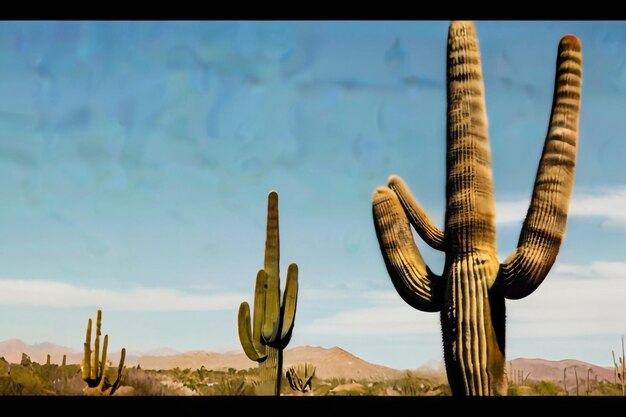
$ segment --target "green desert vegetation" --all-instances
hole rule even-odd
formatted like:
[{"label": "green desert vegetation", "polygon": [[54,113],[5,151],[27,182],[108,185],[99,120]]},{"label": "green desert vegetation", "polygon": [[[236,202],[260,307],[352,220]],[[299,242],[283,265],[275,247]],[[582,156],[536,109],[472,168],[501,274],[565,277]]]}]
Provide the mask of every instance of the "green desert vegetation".
[{"label": "green desert vegetation", "polygon": [[[495,206],[483,80],[478,40],[473,22],[452,22],[449,28],[447,56],[447,161],[445,229],[441,230],[434,225],[401,178],[392,175],[386,187],[378,187],[373,194],[373,219],[380,247],[389,275],[399,295],[412,307],[425,312],[440,312],[445,361],[449,384],[454,395],[507,395],[508,383],[505,367],[505,299],[521,299],[532,293],[544,280],[555,261],[565,233],[569,203],[572,195],[577,148],[582,72],[582,47],[579,39],[571,35],[564,36],[559,43],[556,64],[556,76],[550,123],[536,177],[531,201],[515,252],[501,264],[497,258]],[[410,224],[430,247],[445,253],[446,258],[442,276],[435,274],[425,263],[415,242],[410,228]]]},{"label": "green desert vegetation", "polygon": [[612,351],[612,356],[614,367],[615,380],[614,381],[615,385],[617,385],[619,380],[621,386],[621,390],[622,396],[626,396],[626,358],[624,344],[624,337],[622,336],[621,342],[622,352],[621,356],[618,357],[618,361],[616,361],[614,351]]},{"label": "green desert vegetation", "polygon": [[316,367],[308,363],[306,363],[288,368],[286,375],[289,385],[293,391],[303,394],[312,391],[312,380],[315,375]]},{"label": "green desert vegetation", "polygon": [[281,306],[279,268],[280,254],[279,237],[278,194],[272,190],[268,196],[268,201],[264,268],[258,271],[255,289],[253,322],[251,326],[250,309],[248,302],[241,303],[238,315],[238,332],[242,347],[248,358],[259,363],[259,374],[260,380],[257,392],[261,395],[280,395],[281,390],[283,351],[290,341],[295,321],[298,287],[298,266],[294,263],[290,264],[288,268],[286,286]]},{"label": "green desert vegetation", "polygon": [[[115,392],[117,396],[257,396],[261,373],[260,367],[244,369],[212,370],[202,366],[198,369],[178,368],[163,370],[145,369],[136,366],[125,367],[123,381]],[[306,371],[303,364],[290,367],[282,376],[281,395],[334,396],[450,396],[452,392],[443,375],[439,377],[417,371],[407,371],[385,379],[335,377],[321,378],[314,374],[314,365],[308,363]],[[54,363],[48,365],[31,361],[25,353],[20,364],[12,364],[0,357],[0,395],[85,395],[85,383],[82,378],[81,366],[77,364],[58,365]],[[581,367],[575,372],[572,368],[567,369],[567,392],[562,384],[549,380],[534,380],[526,377],[529,371],[515,370],[525,377],[518,379],[508,387],[508,396],[577,396],[574,375],[579,375],[579,396],[621,396],[621,384],[605,379],[590,378],[589,368]],[[311,381],[307,392],[293,390],[289,382],[291,369],[304,381]]]}]

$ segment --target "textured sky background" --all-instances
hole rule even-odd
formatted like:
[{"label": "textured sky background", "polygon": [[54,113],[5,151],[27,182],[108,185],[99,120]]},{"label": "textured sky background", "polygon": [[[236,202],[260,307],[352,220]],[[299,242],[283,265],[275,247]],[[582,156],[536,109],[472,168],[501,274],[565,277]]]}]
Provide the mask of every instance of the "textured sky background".
[{"label": "textured sky background", "polygon": [[[140,352],[159,348],[223,350],[240,349],[236,333],[236,311],[241,300],[252,300],[256,271],[262,266],[267,195],[272,188],[279,192],[283,282],[288,262],[300,264],[300,297],[292,345],[340,346],[370,361],[397,367],[415,367],[442,356],[438,315],[413,310],[395,293],[382,262],[371,219],[371,192],[393,173],[403,177],[437,224],[442,225],[444,204],[445,76],[446,22],[2,22],[0,30],[0,339],[20,338],[30,343],[47,341],[82,349],[85,322],[101,306],[112,348]],[[584,66],[580,145],[575,189],[566,239],[551,275],[537,291],[524,300],[508,302],[507,357],[575,358],[606,365],[626,328],[626,140],[623,127],[626,105],[626,23],[620,22],[478,22],[486,89],[496,192],[500,260],[514,249],[528,203],[550,113],[556,49],[561,35],[574,32],[583,42]],[[417,241],[432,269],[440,273],[444,257]]]}]

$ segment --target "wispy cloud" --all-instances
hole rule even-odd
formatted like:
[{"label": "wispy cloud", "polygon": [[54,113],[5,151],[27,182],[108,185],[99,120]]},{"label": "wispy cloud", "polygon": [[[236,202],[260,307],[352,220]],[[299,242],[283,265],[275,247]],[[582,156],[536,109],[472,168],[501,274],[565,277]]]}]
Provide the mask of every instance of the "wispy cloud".
[{"label": "wispy cloud", "polygon": [[[364,291],[358,292],[352,291],[347,293],[352,299],[359,298],[362,302],[370,304],[370,306],[342,311],[330,317],[315,320],[303,326],[300,331],[307,334],[344,336],[366,336],[377,335],[434,333],[438,331],[438,314],[421,314],[404,302],[395,291]],[[320,297],[326,290],[316,290]]]},{"label": "wispy cloud", "polygon": [[[533,294],[521,300],[507,301],[507,312],[508,334],[513,338],[564,338],[622,334],[626,329],[626,316],[623,311],[626,298],[626,262],[606,262],[598,261],[587,265],[577,264],[560,264],[556,266],[546,280]],[[439,314],[420,312],[405,304],[394,291],[365,291],[351,295],[370,306],[346,310],[329,317],[319,319],[302,326],[300,330],[309,334],[341,336],[398,335],[439,333]]]},{"label": "wispy cloud", "polygon": [[624,300],[626,300],[626,262],[594,262],[589,265],[567,264],[557,266],[540,287],[533,294],[521,300],[508,302],[508,317],[512,335],[523,337],[578,337],[606,335],[621,335],[626,329],[626,315],[624,315]]},{"label": "wispy cloud", "polygon": [[[587,191],[575,192],[570,206],[569,213],[570,217],[597,217],[604,218],[609,224],[622,226],[626,225],[626,186],[619,186],[615,187],[603,187],[593,191]],[[512,200],[496,202],[497,222],[501,224],[514,223],[521,223],[525,217],[530,201],[530,197],[526,197]]]},{"label": "wispy cloud", "polygon": [[421,313],[408,306],[398,297],[397,306],[376,306],[345,311],[328,318],[317,320],[303,327],[300,331],[310,334],[344,336],[375,336],[397,334],[434,333],[438,331],[438,325],[439,315],[431,313]]},{"label": "wispy cloud", "polygon": [[246,294],[231,293],[211,294],[186,293],[181,291],[165,288],[136,288],[125,290],[115,290],[84,287],[61,282],[42,280],[18,280],[6,279],[0,281],[0,305],[20,305],[38,307],[73,308],[82,307],[97,307],[109,310],[142,312],[153,311],[195,311],[218,310],[231,310],[236,308],[242,300],[246,299]]}]

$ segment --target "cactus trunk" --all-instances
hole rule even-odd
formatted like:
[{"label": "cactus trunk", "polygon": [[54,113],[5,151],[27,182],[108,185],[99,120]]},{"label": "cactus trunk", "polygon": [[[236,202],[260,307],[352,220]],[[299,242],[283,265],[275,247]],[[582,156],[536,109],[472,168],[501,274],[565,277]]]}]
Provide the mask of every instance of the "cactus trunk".
[{"label": "cactus trunk", "polygon": [[267,356],[266,360],[259,364],[260,378],[261,382],[257,392],[260,395],[276,396],[280,395],[282,372],[282,368],[283,350],[267,346]]},{"label": "cactus trunk", "polygon": [[489,294],[489,290],[485,285],[484,279],[477,279],[475,283],[463,277],[461,271],[468,270],[468,265],[473,265],[472,257],[450,267],[456,272],[450,273],[450,290],[447,295],[441,317],[444,351],[444,356],[449,383],[453,392],[465,392],[469,395],[507,395],[507,382],[505,370],[504,338],[505,334],[504,318],[504,298],[497,294]]},{"label": "cactus trunk", "polygon": [[[571,35],[564,36],[559,44],[555,85],[550,123],[536,177],[532,198],[515,252],[501,264],[497,257],[495,207],[486,111],[479,47],[474,24],[470,22],[453,22],[449,27],[447,57],[447,156],[445,230],[440,230],[434,225],[402,179],[396,176],[390,177],[387,187],[378,187],[373,194],[373,216],[377,235],[384,261],[392,282],[401,297],[414,308],[428,312],[440,312],[446,368],[452,392],[456,395],[506,395],[508,382],[505,367],[505,299],[520,299],[532,293],[543,281],[554,263],[564,236],[569,202],[572,195],[578,136],[578,120],[582,75],[581,41]],[[412,235],[410,224],[414,227],[420,237],[433,248],[445,252],[446,262],[441,276],[433,273],[424,261]],[[518,375],[518,383],[523,382],[523,375]]]}]

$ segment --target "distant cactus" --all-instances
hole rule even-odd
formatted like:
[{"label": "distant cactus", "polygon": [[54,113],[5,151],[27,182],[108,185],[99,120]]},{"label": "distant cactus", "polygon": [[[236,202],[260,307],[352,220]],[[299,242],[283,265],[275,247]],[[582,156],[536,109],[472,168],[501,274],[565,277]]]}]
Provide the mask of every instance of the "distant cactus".
[{"label": "distant cactus", "polygon": [[614,351],[612,351],[614,366],[615,379],[614,381],[617,386],[618,380],[621,384],[622,392],[622,396],[626,396],[626,358],[624,346],[624,338],[622,335],[622,356],[618,358],[619,360],[619,365],[617,361],[616,362]]},{"label": "distant cactus", "polygon": [[280,395],[280,386],[282,375],[282,368],[283,350],[290,341],[294,324],[296,311],[298,284],[298,266],[294,263],[288,266],[287,279],[282,305],[280,301],[278,194],[273,190],[268,196],[268,206],[266,236],[264,268],[258,271],[255,290],[253,323],[251,327],[250,308],[248,302],[243,302],[240,306],[238,316],[238,333],[244,351],[250,359],[259,362],[261,384],[257,393],[264,395]]},{"label": "distant cactus", "polygon": [[296,367],[290,367],[286,373],[286,377],[290,386],[292,390],[304,393],[312,390],[312,380],[315,374],[316,367],[308,363],[304,363],[303,365],[299,365]]},{"label": "distant cactus", "polygon": [[64,354],[62,359],[62,363],[61,366],[65,367],[66,365],[66,355]]},{"label": "distant cactus", "polygon": [[51,355],[49,354],[47,354],[46,365],[49,366],[51,365]]},{"label": "distant cactus", "polygon": [[[429,312],[440,312],[445,362],[450,387],[454,395],[507,395],[507,381],[505,366],[505,299],[520,299],[532,293],[543,281],[554,263],[564,236],[569,204],[573,188],[578,136],[578,126],[582,77],[582,47],[579,39],[569,34],[560,40],[556,65],[556,76],[550,123],[535,181],[533,195],[515,252],[501,264],[497,258],[495,205],[483,81],[478,40],[474,24],[470,22],[452,22],[448,34],[447,65],[447,163],[445,229],[441,230],[434,225],[402,179],[396,176],[390,177],[387,187],[378,187],[373,195],[373,217],[380,248],[392,282],[401,297],[414,308]],[[442,276],[437,276],[425,263],[413,239],[411,223],[421,238],[434,249],[445,252],[446,258]]]},{"label": "distant cactus", "polygon": [[20,365],[26,367],[31,367],[32,365],[32,361],[30,357],[26,353],[22,353],[22,357],[21,360]]},{"label": "distant cactus", "polygon": [[122,348],[120,362],[118,366],[116,380],[111,384],[107,375],[107,357],[108,335],[105,335],[103,344],[101,360],[99,350],[100,346],[101,326],[101,310],[97,310],[97,315],[94,351],[91,350],[91,341],[92,319],[88,320],[86,336],[84,346],[84,356],[81,367],[82,379],[88,384],[84,391],[87,395],[113,395],[120,385],[122,377],[126,352],[125,348]]}]

